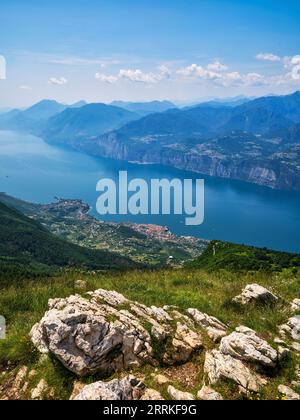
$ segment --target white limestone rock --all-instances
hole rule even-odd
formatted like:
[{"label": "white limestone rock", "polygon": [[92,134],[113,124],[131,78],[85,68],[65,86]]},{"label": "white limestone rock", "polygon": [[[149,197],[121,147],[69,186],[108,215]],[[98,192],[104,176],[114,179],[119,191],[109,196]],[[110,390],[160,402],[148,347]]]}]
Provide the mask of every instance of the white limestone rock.
[{"label": "white limestone rock", "polygon": [[159,392],[153,389],[149,388],[148,387],[140,399],[141,400],[151,401],[153,400],[155,401],[164,400],[164,399]]},{"label": "white limestone rock", "polygon": [[190,393],[177,390],[177,389],[170,385],[168,388],[168,393],[173,400],[177,400],[179,401],[181,400],[186,401],[191,400],[195,400],[194,396]]},{"label": "white limestone rock", "polygon": [[259,337],[256,332],[246,327],[240,326],[233,333],[223,338],[220,345],[220,351],[225,355],[229,355],[237,359],[248,362],[261,364],[262,366],[274,368],[276,366],[278,359],[277,351],[270,346],[267,342]]},{"label": "white limestone rock", "polygon": [[291,305],[291,308],[293,312],[299,312],[300,314],[300,299],[294,299],[294,300]]},{"label": "white limestone rock", "polygon": [[194,308],[191,308],[186,311],[192,318],[196,325],[206,330],[210,338],[215,342],[219,342],[221,338],[225,336],[227,332],[227,326],[216,318],[203,313],[198,310]]},{"label": "white limestone rock", "polygon": [[134,377],[130,376],[120,380],[116,379],[109,382],[104,382],[100,381],[84,387],[74,399],[78,401],[113,400],[138,400],[142,397],[145,392],[146,388],[144,384],[140,381]]},{"label": "white limestone rock", "polygon": [[212,389],[211,387],[204,385],[197,395],[198,399],[206,401],[214,401],[223,400],[223,399],[222,395]]},{"label": "white limestone rock", "polygon": [[295,316],[289,319],[286,324],[280,326],[279,329],[281,337],[286,338],[290,338],[296,342],[300,343],[300,314],[299,316]]},{"label": "white limestone rock", "polygon": [[280,385],[278,388],[279,393],[285,396],[286,398],[284,399],[291,401],[293,401],[300,400],[300,395],[295,392],[290,388],[284,385]]},{"label": "white limestone rock", "polygon": [[174,337],[172,341],[172,345],[164,355],[163,359],[166,364],[172,365],[179,362],[187,362],[190,358],[192,354],[199,350],[203,348],[202,338],[199,334],[192,330],[186,325],[178,322]]},{"label": "white limestone rock", "polygon": [[279,298],[265,288],[257,284],[250,284],[252,285],[247,285],[240,295],[235,297],[233,301],[242,305],[246,305],[254,302],[260,304],[273,305],[279,302]]},{"label": "white limestone rock", "polygon": [[207,353],[204,366],[204,370],[208,377],[210,384],[213,385],[217,383],[221,379],[229,379],[234,381],[239,386],[242,391],[246,393],[250,391],[254,392],[258,392],[261,387],[267,384],[267,381],[262,377],[254,372],[252,372],[248,366],[240,360],[236,359],[229,355],[225,355],[217,350],[213,350]]},{"label": "white limestone rock", "polygon": [[[136,302],[131,302],[122,295],[114,291],[110,292],[102,289],[87,293],[88,298],[84,298],[79,295],[75,295],[64,299],[49,299],[49,310],[40,321],[31,329],[31,339],[35,346],[43,353],[51,353],[71,371],[79,376],[84,376],[98,374],[105,376],[117,371],[133,369],[145,364],[156,366],[160,363],[155,359],[152,344],[153,337],[160,341],[165,342],[166,338],[170,339],[171,345],[170,351],[165,356],[165,363],[170,364],[186,362],[192,355],[202,347],[201,335],[186,325],[179,322],[174,327],[174,321],[167,311],[153,306],[149,308]],[[146,322],[152,326],[151,335],[145,327]]]}]

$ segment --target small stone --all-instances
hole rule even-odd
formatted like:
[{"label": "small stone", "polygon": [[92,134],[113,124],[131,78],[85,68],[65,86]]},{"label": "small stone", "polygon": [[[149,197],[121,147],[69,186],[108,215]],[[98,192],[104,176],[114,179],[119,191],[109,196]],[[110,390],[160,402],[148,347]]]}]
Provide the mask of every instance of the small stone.
[{"label": "small stone", "polygon": [[292,381],[291,384],[292,387],[296,388],[300,388],[300,381]]},{"label": "small stone", "polygon": [[293,312],[300,312],[300,299],[294,299],[294,300],[291,305],[291,308]]},{"label": "small stone", "polygon": [[279,345],[286,346],[286,345],[285,341],[278,337],[277,336],[274,340],[274,343]]},{"label": "small stone", "polygon": [[185,400],[185,401],[189,400],[193,400],[195,399],[192,394],[187,392],[183,392],[178,390],[172,386],[169,386],[167,392],[168,390],[168,393],[173,400]]},{"label": "small stone", "polygon": [[226,336],[227,332],[222,330],[216,329],[210,327],[207,329],[207,333],[210,339],[216,343],[219,343],[222,338]]},{"label": "small stone", "polygon": [[88,283],[84,280],[77,280],[74,285],[75,289],[80,291],[85,290],[86,290],[87,284]]},{"label": "small stone", "polygon": [[300,343],[300,315],[292,317],[288,320],[286,324],[284,324],[279,327],[280,335],[285,338],[289,337],[295,341]]},{"label": "small stone", "polygon": [[213,401],[214,400],[223,400],[223,397],[217,392],[212,389],[212,388],[205,385],[204,385],[200,391],[198,392],[197,397],[201,400]]},{"label": "small stone", "polygon": [[29,372],[28,377],[29,381],[30,380],[34,378],[36,376],[37,372],[35,369],[33,369]]},{"label": "small stone", "polygon": [[286,359],[289,358],[290,354],[290,350],[284,347],[280,346],[278,348],[278,359],[281,361]]},{"label": "small stone", "polygon": [[14,387],[18,389],[19,388],[20,388],[22,382],[25,378],[27,374],[28,369],[27,366],[22,366],[18,372],[15,379],[14,383]]},{"label": "small stone", "polygon": [[164,400],[164,399],[159,392],[153,389],[148,388],[145,392],[140,399],[141,400],[151,401],[152,400]]},{"label": "small stone", "polygon": [[80,393],[86,385],[86,384],[83,383],[79,381],[75,381],[73,385],[73,390],[71,395],[70,400],[75,400],[75,399]]},{"label": "small stone", "polygon": [[168,383],[170,383],[170,379],[165,376],[160,374],[160,375],[155,376],[154,379],[157,383],[159,385],[164,385]]},{"label": "small stone", "polygon": [[43,396],[46,392],[48,388],[48,386],[45,380],[43,379],[41,379],[41,380],[36,387],[31,392],[31,397],[33,400],[38,399],[42,399]]},{"label": "small stone", "polygon": [[291,345],[291,347],[295,352],[300,353],[300,343],[297,342],[293,342]]},{"label": "small stone", "polygon": [[278,388],[279,393],[286,396],[286,400],[292,401],[296,400],[300,400],[300,395],[295,392],[290,388],[286,386],[282,385],[281,384]]}]

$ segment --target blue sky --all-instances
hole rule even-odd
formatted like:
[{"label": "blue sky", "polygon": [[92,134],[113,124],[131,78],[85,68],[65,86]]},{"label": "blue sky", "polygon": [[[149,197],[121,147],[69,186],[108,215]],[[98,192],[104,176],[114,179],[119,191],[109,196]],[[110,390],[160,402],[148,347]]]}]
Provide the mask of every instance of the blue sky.
[{"label": "blue sky", "polygon": [[219,96],[226,97],[243,94],[253,96],[271,93],[288,93],[300,88],[300,2],[292,0],[92,0],[54,0],[47,2],[32,0],[1,0],[0,19],[0,52],[7,60],[7,79],[0,81],[0,107],[26,106],[43,98],[52,98],[65,102],[74,102],[81,99],[89,101],[108,102],[116,99],[135,100],[170,99],[176,101],[196,101],[202,98]]}]

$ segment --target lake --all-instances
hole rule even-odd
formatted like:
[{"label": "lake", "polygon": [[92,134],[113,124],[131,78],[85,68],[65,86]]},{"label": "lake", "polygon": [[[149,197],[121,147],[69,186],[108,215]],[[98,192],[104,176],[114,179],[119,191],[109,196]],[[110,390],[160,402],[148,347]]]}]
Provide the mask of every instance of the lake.
[{"label": "lake", "polygon": [[138,165],[114,160],[91,157],[79,152],[49,145],[37,137],[11,132],[0,131],[0,190],[16,197],[38,203],[47,203],[53,201],[54,197],[71,198],[79,198],[91,205],[93,214],[99,217],[95,211],[96,201],[99,195],[96,191],[96,185],[100,178],[110,178],[117,179],[120,170],[127,170],[130,178],[141,178],[148,180],[155,178],[194,178],[201,178],[205,180],[205,222],[199,226],[185,226],[184,221],[185,216],[172,215],[164,216],[106,216],[100,218],[111,221],[133,221],[137,223],[150,223],[168,226],[175,234],[196,236],[207,239],[217,239],[287,251],[300,252],[300,193],[277,191],[243,182],[213,178],[157,165]]}]

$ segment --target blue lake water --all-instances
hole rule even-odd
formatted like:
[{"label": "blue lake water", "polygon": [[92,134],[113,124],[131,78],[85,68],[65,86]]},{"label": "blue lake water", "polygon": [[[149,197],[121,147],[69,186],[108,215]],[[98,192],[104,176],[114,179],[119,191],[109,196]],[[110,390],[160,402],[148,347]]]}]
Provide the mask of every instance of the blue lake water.
[{"label": "blue lake water", "polygon": [[99,195],[96,191],[96,185],[100,178],[110,178],[117,179],[120,170],[127,170],[130,178],[142,178],[148,180],[155,178],[195,178],[205,178],[205,222],[199,226],[186,226],[184,222],[185,216],[170,215],[166,216],[105,216],[101,219],[113,221],[133,221],[139,223],[150,223],[168,226],[175,234],[190,235],[210,239],[217,239],[287,251],[300,252],[300,193],[278,191],[242,182],[212,178],[161,166],[137,165],[108,159],[94,158],[81,153],[66,149],[50,146],[40,139],[29,135],[1,131],[0,136],[0,190],[9,194],[32,202],[45,203],[53,201],[55,196],[66,198],[80,198],[91,205],[93,214],[97,216],[95,209],[97,199]]}]

